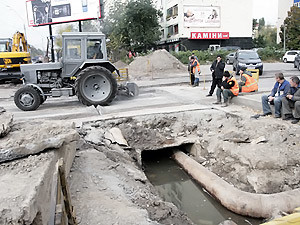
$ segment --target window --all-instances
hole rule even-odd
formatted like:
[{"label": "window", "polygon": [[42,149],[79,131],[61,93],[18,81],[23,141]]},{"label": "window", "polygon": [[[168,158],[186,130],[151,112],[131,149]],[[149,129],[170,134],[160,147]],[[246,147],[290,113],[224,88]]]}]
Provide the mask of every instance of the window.
[{"label": "window", "polygon": [[66,58],[69,59],[81,59],[81,40],[79,39],[69,39],[67,40],[66,41]]},{"label": "window", "polygon": [[172,25],[168,27],[168,37],[172,36],[173,34],[173,25]]},{"label": "window", "polygon": [[173,11],[172,15],[173,17],[177,17],[178,15],[178,5],[174,5],[176,6],[173,6]]},{"label": "window", "polygon": [[172,16],[172,8],[168,8],[170,9],[167,9],[167,14],[166,19],[169,20]]},{"label": "window", "polygon": [[167,10],[167,14],[166,19],[168,20],[172,17],[174,18],[178,16],[178,5],[174,5],[176,6],[171,7],[168,9]]},{"label": "window", "polygon": [[178,34],[178,24],[177,24],[175,25],[174,26],[174,35]]},{"label": "window", "polygon": [[87,59],[103,59],[102,44],[102,40],[100,39],[88,39],[87,42]]}]

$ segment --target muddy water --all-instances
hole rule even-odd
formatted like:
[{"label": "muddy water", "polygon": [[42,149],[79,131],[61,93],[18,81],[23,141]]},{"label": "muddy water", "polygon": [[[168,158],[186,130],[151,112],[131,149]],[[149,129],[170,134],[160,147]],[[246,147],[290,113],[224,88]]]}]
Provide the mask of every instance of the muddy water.
[{"label": "muddy water", "polygon": [[196,224],[203,225],[217,225],[225,220],[230,219],[239,225],[247,225],[251,224],[256,225],[260,224],[262,220],[245,217],[238,215],[230,211],[225,208],[204,190],[201,186],[197,184],[186,174],[184,170],[177,165],[175,161],[170,158],[170,154],[160,155],[156,153],[150,156],[149,153],[145,153],[143,159],[146,174],[151,183],[155,186],[161,197],[166,201],[171,202],[187,214],[190,219]]}]

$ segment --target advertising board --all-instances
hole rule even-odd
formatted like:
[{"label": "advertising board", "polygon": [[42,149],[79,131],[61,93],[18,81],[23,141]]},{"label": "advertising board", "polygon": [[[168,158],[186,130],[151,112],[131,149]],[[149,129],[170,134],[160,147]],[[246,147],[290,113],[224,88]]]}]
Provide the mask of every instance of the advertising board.
[{"label": "advertising board", "polygon": [[187,27],[219,27],[221,26],[220,13],[220,7],[218,6],[185,6],[183,7],[184,15],[184,26]]},{"label": "advertising board", "polygon": [[100,0],[26,0],[26,4],[27,14],[29,26],[38,26],[69,22],[75,21],[84,20],[96,19],[101,17],[100,6]]}]

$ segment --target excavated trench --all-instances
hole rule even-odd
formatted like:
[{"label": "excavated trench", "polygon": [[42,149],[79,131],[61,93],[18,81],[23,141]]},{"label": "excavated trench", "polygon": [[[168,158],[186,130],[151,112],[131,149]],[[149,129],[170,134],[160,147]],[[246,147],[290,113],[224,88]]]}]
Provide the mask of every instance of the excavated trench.
[{"label": "excavated trench", "polygon": [[[19,124],[11,125],[12,119],[11,115],[6,121],[0,133],[3,139],[0,146],[2,158],[9,161],[1,164],[1,172],[2,198],[0,206],[1,220],[15,224],[32,224],[51,219],[55,208],[51,200],[55,191],[55,175],[57,160],[62,157],[66,159],[66,171],[70,171],[69,181],[71,197],[80,224],[136,224],[141,225],[174,224],[191,224],[206,221],[212,225],[224,219],[238,220],[238,224],[257,222],[247,217],[268,218],[281,211],[288,213],[300,205],[299,195],[300,157],[300,130],[299,126],[271,118],[263,118],[251,121],[250,115],[242,111],[232,113],[210,108],[203,108],[202,110],[188,111],[121,118],[106,119],[84,123],[77,130],[70,124],[32,122],[31,124]],[[171,148],[177,148],[184,145],[184,151],[174,152],[173,156],[178,165],[167,157],[153,162],[144,160],[155,154],[163,155]],[[240,217],[225,210],[218,202],[230,210],[246,217]],[[77,144],[77,149],[74,161],[71,167]],[[213,219],[207,217],[211,212]],[[204,214],[205,217],[193,217]],[[145,176],[144,168],[149,178]]]},{"label": "excavated trench", "polygon": [[248,224],[256,225],[261,224],[262,220],[249,217],[244,217],[232,212],[224,207],[206,190],[194,180],[174,161],[173,154],[174,151],[182,151],[186,152],[186,149],[191,148],[188,146],[180,146],[182,147],[159,150],[154,152],[144,151],[142,157],[146,175],[151,183],[155,186],[160,196],[166,201],[171,202],[177,206],[180,210],[184,211],[191,220],[196,224],[202,225],[205,224],[219,224],[226,220],[234,221],[236,224],[243,225],[250,225]]},{"label": "excavated trench", "polygon": [[[142,116],[97,121],[83,124],[81,135],[87,143],[97,146],[97,150],[104,153],[109,159],[118,164],[116,170],[118,174],[125,169],[129,161],[134,164],[139,173],[145,168],[150,181],[157,187],[164,183],[166,187],[158,188],[162,198],[175,204],[181,210],[184,204],[188,209],[187,213],[194,222],[205,220],[215,224],[216,220],[237,218],[238,224],[258,224],[260,220],[256,220],[248,217],[269,218],[280,212],[291,212],[300,202],[296,197],[299,193],[299,182],[300,168],[298,163],[300,159],[299,146],[300,129],[285,122],[268,118],[252,120],[247,112],[241,112],[230,113],[214,109],[205,108],[201,110],[164,114],[154,114]],[[189,224],[182,214],[172,209],[173,214],[168,211],[169,206],[166,202],[157,199],[157,193],[145,178],[134,178],[135,182],[143,180],[143,191],[147,193],[147,204],[143,197],[145,193],[137,197],[130,196],[131,201],[148,212],[150,219],[162,223]],[[183,170],[163,158],[159,164],[147,161],[143,162],[143,157],[151,155],[158,151],[162,156],[164,150],[184,145],[188,156],[175,153],[175,159],[194,180],[184,173],[179,176],[178,172]],[[208,211],[215,210],[214,218],[192,218],[202,210],[208,215]],[[112,129],[117,129],[126,143],[121,143],[113,138],[115,133]],[[189,208],[195,208],[192,204],[204,205],[204,201],[207,205],[193,212]],[[241,217],[224,209],[218,202],[230,210],[246,217]],[[133,189],[139,192],[141,187],[136,183]],[[168,172],[171,168],[175,170],[173,178]],[[187,199],[190,195],[197,199],[193,201]],[[182,189],[186,185],[187,191]],[[132,174],[132,170],[126,174]],[[203,200],[200,196],[204,196]]]}]

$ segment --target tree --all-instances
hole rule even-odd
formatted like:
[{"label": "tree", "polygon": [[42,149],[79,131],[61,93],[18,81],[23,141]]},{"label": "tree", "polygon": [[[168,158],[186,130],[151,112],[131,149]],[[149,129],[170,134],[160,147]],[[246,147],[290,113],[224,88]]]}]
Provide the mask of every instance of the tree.
[{"label": "tree", "polygon": [[[293,6],[289,12],[287,17],[284,21],[284,25],[282,25],[280,34],[279,34],[281,38],[281,44],[283,44],[284,38],[285,38],[286,46],[289,49],[299,49],[300,47],[300,8]],[[284,31],[284,27],[285,25],[285,32]],[[284,36],[284,32],[285,34],[285,37]]]},{"label": "tree", "polygon": [[128,48],[139,49],[146,50],[155,45],[156,41],[160,39],[161,34],[158,19],[161,13],[153,7],[151,0],[134,0],[129,2],[126,8],[125,16],[124,20],[127,30],[125,29],[122,31],[126,31],[128,36],[126,39]]},{"label": "tree", "polygon": [[160,37],[160,33],[158,20],[160,12],[153,7],[151,0],[131,0],[127,3],[123,3],[120,1],[116,1],[112,9],[110,9],[109,14],[104,21],[103,27],[102,31],[107,35],[110,40],[109,46],[114,49],[123,48],[127,50],[141,51],[142,50],[144,51],[155,45],[156,41],[158,41]]},{"label": "tree", "polygon": [[253,40],[254,47],[258,48],[271,47],[275,47],[277,46],[276,41],[277,33],[276,28],[274,28],[269,25],[267,25],[266,27],[264,18],[260,18],[258,23],[257,24],[257,19],[253,19],[253,27],[258,25],[258,29],[256,32],[254,28],[255,34],[256,34],[254,39]]},{"label": "tree", "polygon": [[30,48],[31,57],[42,56],[44,55],[44,52],[40,49],[38,49],[31,45]]},{"label": "tree", "polygon": [[259,25],[258,30],[260,31],[264,26],[265,28],[265,19],[264,18],[260,18],[258,23]]}]

